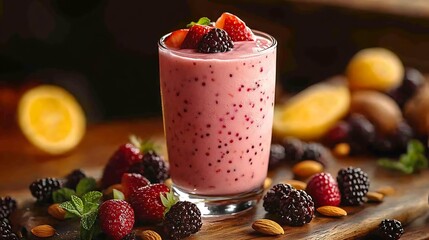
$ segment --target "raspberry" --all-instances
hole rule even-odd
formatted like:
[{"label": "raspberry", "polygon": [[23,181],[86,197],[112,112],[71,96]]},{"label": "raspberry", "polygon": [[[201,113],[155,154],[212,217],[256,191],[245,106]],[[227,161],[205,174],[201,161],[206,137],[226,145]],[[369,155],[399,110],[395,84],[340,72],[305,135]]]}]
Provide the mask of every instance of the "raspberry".
[{"label": "raspberry", "polygon": [[301,160],[303,156],[304,150],[306,143],[297,138],[291,137],[287,137],[283,139],[281,144],[282,144],[285,149],[285,158],[287,161],[291,161],[293,162]]},{"label": "raspberry", "polygon": [[363,204],[370,185],[369,179],[366,173],[359,168],[349,167],[338,170],[337,180],[338,186],[340,190],[341,198],[341,204],[351,206],[359,205]]},{"label": "raspberry", "polygon": [[152,183],[163,183],[169,176],[169,169],[168,165],[160,155],[153,151],[149,151],[143,155],[142,162],[139,162],[132,165],[128,171],[128,172],[133,173],[138,173],[142,175],[146,178]]},{"label": "raspberry", "polygon": [[288,184],[276,184],[267,192],[263,199],[263,204],[264,208],[267,212],[272,214],[279,218],[279,223],[294,226],[301,226],[305,224],[310,222],[313,218],[314,214],[314,203],[310,195],[308,195],[305,191],[301,190],[297,190]]},{"label": "raspberry", "polygon": [[395,240],[399,239],[404,232],[403,226],[402,226],[401,222],[395,219],[384,219],[379,225],[377,230],[377,234],[381,239],[386,240]]},{"label": "raspberry", "polygon": [[340,192],[337,184],[335,180],[330,173],[321,172],[312,176],[307,185],[306,190],[307,192],[313,199],[316,207],[325,206],[338,206],[341,201]]},{"label": "raspberry", "polygon": [[169,239],[174,240],[178,240],[189,236],[193,234],[198,232],[202,226],[201,213],[197,206],[193,203],[186,201],[179,201],[171,207],[171,208],[165,215],[163,222],[163,229],[165,234]]},{"label": "raspberry", "polygon": [[206,34],[203,37],[198,45],[198,52],[205,53],[213,53],[226,52],[232,50],[234,44],[227,32],[219,28],[213,28]]},{"label": "raspberry", "polygon": [[18,238],[15,233],[12,232],[12,230],[11,226],[7,220],[5,219],[0,219],[0,239],[5,240],[18,240]]},{"label": "raspberry", "polygon": [[0,210],[1,208],[5,216],[5,218],[8,218],[13,211],[16,210],[17,206],[17,204],[16,200],[10,197],[11,196],[7,196],[3,198],[0,198]]},{"label": "raspberry", "polygon": [[280,210],[280,202],[288,196],[290,192],[295,189],[290,185],[288,184],[281,184],[281,183],[275,185],[269,189],[263,198],[263,206],[264,208],[268,213],[275,214]]},{"label": "raspberry", "polygon": [[86,177],[86,175],[79,169],[75,169],[66,176],[66,181],[64,186],[71,189],[75,189],[80,180]]},{"label": "raspberry", "polygon": [[31,183],[31,184],[29,188],[32,194],[37,200],[39,202],[48,203],[52,202],[52,193],[56,190],[58,190],[61,186],[59,185],[61,185],[58,179],[54,178],[42,178],[44,179],[39,179]]},{"label": "raspberry", "polygon": [[102,203],[99,209],[99,215],[101,230],[115,240],[120,240],[130,233],[133,228],[135,220],[134,215],[134,211],[130,204],[124,200],[112,199],[106,201]]},{"label": "raspberry", "polygon": [[309,222],[313,219],[314,215],[314,203],[310,195],[308,195],[305,191],[301,190],[292,190],[288,196],[280,202],[280,210],[279,215],[281,224],[285,224],[291,226],[301,226]]}]

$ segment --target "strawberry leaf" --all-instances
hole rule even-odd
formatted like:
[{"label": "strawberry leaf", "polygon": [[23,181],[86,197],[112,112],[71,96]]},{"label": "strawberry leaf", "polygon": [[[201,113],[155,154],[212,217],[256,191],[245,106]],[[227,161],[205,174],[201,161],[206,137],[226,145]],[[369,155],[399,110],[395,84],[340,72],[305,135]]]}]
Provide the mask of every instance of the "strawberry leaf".
[{"label": "strawberry leaf", "polygon": [[165,197],[163,193],[160,193],[160,198],[163,205],[166,209],[164,211],[164,215],[169,211],[172,206],[178,202],[178,200],[177,196],[175,196],[173,191],[171,188],[170,191],[171,192],[165,193]]},{"label": "strawberry leaf", "polygon": [[124,194],[120,191],[116,189],[113,189],[113,198],[116,199],[121,200],[125,200],[125,198]]}]

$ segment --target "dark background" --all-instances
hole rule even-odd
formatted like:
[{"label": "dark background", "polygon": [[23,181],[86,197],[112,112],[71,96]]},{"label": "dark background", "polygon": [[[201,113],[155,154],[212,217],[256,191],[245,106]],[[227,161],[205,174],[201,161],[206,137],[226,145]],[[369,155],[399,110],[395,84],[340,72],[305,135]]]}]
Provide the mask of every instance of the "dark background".
[{"label": "dark background", "polygon": [[386,47],[396,52],[407,66],[413,66],[424,72],[428,69],[429,40],[427,19],[420,16],[405,15],[358,9],[302,3],[298,1],[209,1],[198,0],[178,1],[152,1],[134,0],[0,0],[0,105],[9,99],[5,89],[14,89],[18,92],[39,83],[53,83],[65,87],[75,95],[86,111],[89,122],[105,121],[123,118],[141,118],[161,115],[161,106],[158,82],[157,40],[164,34],[205,16],[214,21],[226,10],[240,16],[250,27],[271,33],[279,41],[278,56],[278,86],[281,91],[296,92],[311,84],[342,73],[348,61],[354,53],[363,48],[377,46]]}]

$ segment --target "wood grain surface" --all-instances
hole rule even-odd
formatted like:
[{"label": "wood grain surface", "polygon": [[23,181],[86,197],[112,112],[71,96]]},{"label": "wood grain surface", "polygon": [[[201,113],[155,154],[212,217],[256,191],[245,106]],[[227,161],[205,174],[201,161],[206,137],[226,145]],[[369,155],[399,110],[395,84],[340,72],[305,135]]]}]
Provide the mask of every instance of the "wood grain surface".
[{"label": "wood grain surface", "polygon": [[[374,160],[369,157],[348,159],[337,159],[330,164],[326,170],[335,176],[340,167],[352,166],[360,167],[368,173],[371,183],[370,190],[383,186],[393,186],[396,190],[396,194],[386,197],[383,203],[367,203],[359,207],[347,207],[348,216],[341,218],[330,218],[316,215],[312,222],[302,227],[292,227],[284,226],[285,235],[275,237],[258,234],[251,227],[252,222],[257,219],[267,217],[262,205],[262,201],[254,208],[247,212],[227,219],[205,219],[201,231],[188,239],[235,239],[239,240],[250,239],[360,239],[375,228],[382,219],[389,218],[395,218],[401,221],[405,225],[405,233],[401,239],[428,239],[429,219],[429,207],[428,203],[429,185],[429,171],[422,172],[414,175],[403,175],[377,167]],[[0,136],[0,196],[10,195],[18,199],[18,204],[22,205],[26,202],[33,201],[27,186],[35,179],[41,177],[62,177],[73,169],[80,168],[90,175],[99,178],[103,166],[116,148],[127,139],[130,134],[135,134],[143,138],[151,138],[162,144],[164,143],[162,128],[162,123],[160,119],[145,119],[147,120],[121,121],[101,124],[90,126],[82,143],[72,152],[62,156],[54,157],[45,155],[34,148],[18,133]],[[273,185],[284,179],[290,179],[294,177],[290,170],[290,166],[284,164],[270,171],[269,175],[273,180]],[[152,228],[159,231],[159,226],[144,226],[140,229]],[[163,149],[165,155],[165,145]]]}]

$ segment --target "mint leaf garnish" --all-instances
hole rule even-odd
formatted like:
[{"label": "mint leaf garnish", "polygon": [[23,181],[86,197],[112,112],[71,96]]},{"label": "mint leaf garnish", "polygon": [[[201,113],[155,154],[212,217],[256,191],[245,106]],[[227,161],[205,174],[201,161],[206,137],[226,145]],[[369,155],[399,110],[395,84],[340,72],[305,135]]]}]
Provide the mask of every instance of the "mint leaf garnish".
[{"label": "mint leaf garnish", "polygon": [[61,203],[66,201],[71,200],[71,195],[75,195],[76,194],[74,190],[69,188],[64,187],[62,188],[57,190],[53,192],[53,195],[52,195],[54,203]]},{"label": "mint leaf garnish", "polygon": [[400,155],[399,160],[384,158],[379,159],[377,162],[378,165],[386,168],[396,170],[402,172],[406,174],[411,174],[415,172],[428,167],[428,160],[425,155],[425,147],[419,140],[413,139],[408,142],[407,149],[406,153]]},{"label": "mint leaf garnish", "polygon": [[[85,193],[82,197],[75,195],[71,195],[70,198],[71,200],[61,203],[60,206],[62,208],[66,211],[66,216],[73,217],[80,217],[80,240],[91,240],[99,231],[99,227],[97,223],[97,219],[99,207],[101,202],[102,193],[97,191],[90,191]],[[82,189],[88,189],[90,188],[82,187]],[[92,182],[89,179],[88,183]]]},{"label": "mint leaf garnish", "polygon": [[76,194],[77,196],[81,196],[91,191],[95,190],[97,186],[96,181],[94,178],[86,177],[80,180],[76,187]]},{"label": "mint leaf garnish", "polygon": [[206,17],[203,17],[199,19],[198,22],[194,22],[192,21],[191,23],[187,24],[187,26],[185,27],[189,28],[197,24],[202,25],[209,25],[211,23],[210,19]]}]

